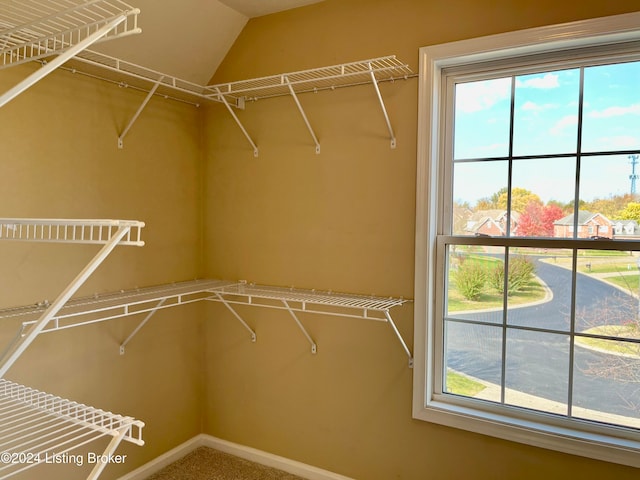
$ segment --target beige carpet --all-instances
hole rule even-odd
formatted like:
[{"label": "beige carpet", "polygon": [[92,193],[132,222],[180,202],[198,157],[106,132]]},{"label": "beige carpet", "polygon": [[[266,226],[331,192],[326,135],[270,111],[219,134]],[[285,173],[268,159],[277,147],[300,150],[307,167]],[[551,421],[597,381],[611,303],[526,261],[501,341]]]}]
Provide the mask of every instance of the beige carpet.
[{"label": "beige carpet", "polygon": [[304,478],[272,468],[267,467],[206,447],[200,447],[181,459],[169,465],[153,475],[146,480],[304,480]]}]

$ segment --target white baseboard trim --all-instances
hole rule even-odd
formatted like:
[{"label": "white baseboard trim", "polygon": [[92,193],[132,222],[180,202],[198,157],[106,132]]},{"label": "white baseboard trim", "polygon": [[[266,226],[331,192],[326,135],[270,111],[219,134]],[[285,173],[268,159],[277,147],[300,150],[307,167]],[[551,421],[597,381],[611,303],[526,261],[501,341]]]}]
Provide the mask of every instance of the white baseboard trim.
[{"label": "white baseboard trim", "polygon": [[118,480],[143,480],[149,476],[201,446],[212,448],[247,460],[294,474],[309,480],[354,480],[354,479],[306,464],[256,449],[204,434],[200,434],[127,474]]}]

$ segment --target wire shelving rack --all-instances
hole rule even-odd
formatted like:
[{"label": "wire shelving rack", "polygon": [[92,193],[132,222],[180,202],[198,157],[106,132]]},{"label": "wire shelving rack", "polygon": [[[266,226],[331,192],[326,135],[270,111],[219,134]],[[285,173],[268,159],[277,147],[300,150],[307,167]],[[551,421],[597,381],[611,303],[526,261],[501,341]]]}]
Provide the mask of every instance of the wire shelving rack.
[{"label": "wire shelving rack", "polygon": [[108,463],[108,458],[123,440],[142,445],[141,431],[144,423],[129,417],[117,415],[64,399],[4,379],[6,373],[86,280],[118,245],[142,246],[141,233],[144,223],[130,220],[95,220],[2,218],[0,222],[0,241],[42,242],[101,245],[100,250],[53,302],[43,302],[38,307],[32,322],[22,327],[20,332],[0,355],[0,452],[4,455],[0,460],[0,478],[7,478],[39,464],[46,464],[48,456],[67,453],[108,434],[111,438],[101,457],[97,459],[88,479],[95,480]]},{"label": "wire shelving rack", "polygon": [[112,438],[101,455],[95,455],[93,468],[87,479],[96,479],[108,463],[109,458],[122,440],[139,445],[143,445],[142,434],[144,423],[136,419],[115,414],[84,405],[6,380],[0,378],[0,444],[3,457],[0,461],[0,478],[9,478],[32,467],[42,464],[53,463],[81,447],[102,437],[108,436]]}]

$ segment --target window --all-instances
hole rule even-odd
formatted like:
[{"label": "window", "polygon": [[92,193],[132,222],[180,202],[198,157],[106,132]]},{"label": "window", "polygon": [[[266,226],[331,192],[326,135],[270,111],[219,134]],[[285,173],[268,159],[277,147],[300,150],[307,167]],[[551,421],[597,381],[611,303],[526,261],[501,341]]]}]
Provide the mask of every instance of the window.
[{"label": "window", "polygon": [[640,219],[640,198],[636,191],[634,168],[640,148],[640,31],[636,31],[640,14],[632,14],[472,40],[421,49],[416,250],[414,417],[543,447],[640,467],[640,238],[612,239],[609,228],[619,219]]}]

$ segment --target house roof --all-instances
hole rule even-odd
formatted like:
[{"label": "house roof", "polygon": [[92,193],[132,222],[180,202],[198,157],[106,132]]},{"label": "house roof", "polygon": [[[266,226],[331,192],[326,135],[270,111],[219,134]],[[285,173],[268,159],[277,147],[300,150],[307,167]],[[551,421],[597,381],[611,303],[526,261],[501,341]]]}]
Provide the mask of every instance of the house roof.
[{"label": "house roof", "polygon": [[614,223],[617,225],[622,225],[626,226],[629,225],[633,225],[634,227],[638,226],[638,223],[635,221],[637,220],[615,220],[611,222]]},{"label": "house roof", "polygon": [[[474,212],[470,215],[469,220],[478,221],[489,218],[495,221],[498,221],[506,217],[508,211],[499,209],[490,209],[486,210],[479,210]],[[520,216],[519,212],[512,211],[511,216],[513,221],[518,221]]]},{"label": "house roof", "polygon": [[[603,215],[599,213],[594,213],[587,211],[583,210],[578,212],[578,225],[585,225],[595,218],[595,217],[599,217],[605,221],[606,223],[611,224],[612,222],[607,218]],[[570,214],[554,222],[554,225],[565,226],[572,226],[574,223],[574,214]]]}]

